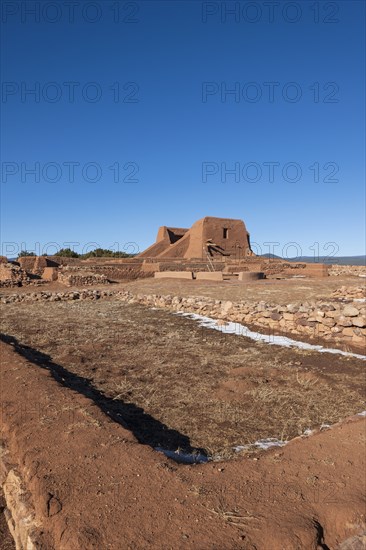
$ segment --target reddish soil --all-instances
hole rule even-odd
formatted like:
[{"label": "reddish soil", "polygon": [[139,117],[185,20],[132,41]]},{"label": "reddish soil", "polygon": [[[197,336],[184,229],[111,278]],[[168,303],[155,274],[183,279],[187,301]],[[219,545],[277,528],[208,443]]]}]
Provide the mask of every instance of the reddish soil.
[{"label": "reddish soil", "polygon": [[2,434],[10,459],[20,474],[27,492],[22,499],[33,511],[39,548],[46,550],[131,549],[172,549],[197,548],[205,550],[305,550],[336,549],[349,537],[358,536],[355,548],[362,548],[361,534],[365,527],[365,419],[358,417],[308,437],[297,438],[282,448],[259,453],[250,453],[235,460],[190,466],[176,464],[137,440],[108,409],[111,399],[97,399],[88,379],[15,342],[13,346],[1,342],[1,387],[6,389],[6,398],[2,404],[3,429]]},{"label": "reddish soil", "polygon": [[[365,550],[366,544],[365,474],[366,468],[366,418],[352,415],[364,409],[365,381],[364,363],[360,359],[268,346],[240,337],[200,328],[191,320],[162,311],[122,303],[113,299],[100,301],[10,304],[2,308],[1,372],[1,437],[7,452],[8,469],[18,472],[24,486],[19,508],[27,517],[39,550],[150,549],[249,550]],[[355,277],[314,280],[260,281],[249,284],[147,279],[110,286],[148,294],[175,294],[233,300],[266,300],[283,304],[328,297],[339,286],[360,286],[361,279]],[[221,460],[199,465],[180,465],[151,448],[160,444],[169,449],[200,450]],[[231,447],[267,437],[291,440],[283,448],[234,454]],[[0,491],[0,550],[14,549],[2,515],[5,504]],[[55,282],[38,288],[2,289],[1,294],[47,290],[69,290]],[[318,429],[311,437],[297,436],[307,428]],[[332,428],[319,430],[321,423],[333,424]]]},{"label": "reddish soil", "polygon": [[365,285],[365,279],[354,276],[339,277],[290,279],[279,280],[275,279],[265,279],[244,283],[236,281],[225,281],[221,282],[171,279],[155,279],[151,278],[132,281],[127,284],[119,285],[135,293],[148,294],[167,294],[191,297],[196,296],[207,296],[211,298],[236,302],[242,300],[256,302],[263,300],[272,303],[285,304],[322,299],[329,299],[333,291],[343,285],[359,287]]}]

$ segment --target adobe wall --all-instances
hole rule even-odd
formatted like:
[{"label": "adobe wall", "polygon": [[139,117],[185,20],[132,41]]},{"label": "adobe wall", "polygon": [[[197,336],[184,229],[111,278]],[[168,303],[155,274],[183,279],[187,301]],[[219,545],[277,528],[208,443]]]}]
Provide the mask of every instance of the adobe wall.
[{"label": "adobe wall", "polygon": [[42,279],[46,281],[54,281],[58,279],[58,268],[52,267],[45,267],[42,274]]},{"label": "adobe wall", "polygon": [[24,257],[21,257],[17,259],[17,264],[23,269],[30,273],[34,270],[33,269],[35,262],[36,257],[34,256],[28,256]]},{"label": "adobe wall", "polygon": [[156,241],[157,243],[163,240],[167,240],[168,241],[172,244],[174,244],[175,240],[179,240],[175,237],[183,237],[188,230],[187,228],[176,228],[164,226],[161,226],[158,231],[157,237]]},{"label": "adobe wall", "polygon": [[193,273],[189,271],[167,271],[163,272],[155,272],[154,277],[159,279],[166,278],[191,279],[192,281],[193,277]]},{"label": "adobe wall", "polygon": [[165,226],[161,226],[158,230],[156,242],[138,255],[137,258],[155,258],[163,254],[175,244],[178,240],[183,241],[183,247],[185,240],[182,239],[189,230],[185,228],[174,228]]},{"label": "adobe wall", "polygon": [[223,276],[222,272],[195,272],[195,278],[198,280],[204,280],[219,281],[223,281]]},{"label": "adobe wall", "polygon": [[29,273],[41,275],[46,267],[57,267],[60,263],[48,257],[44,256],[26,256],[18,258],[17,262],[21,268],[25,270]]},{"label": "adobe wall", "polygon": [[159,259],[168,258],[172,258],[185,259],[187,251],[191,238],[191,232],[189,229],[179,240],[172,244],[167,240],[162,241],[156,245],[156,247],[153,251],[157,252],[159,246],[159,251],[164,245],[164,249],[160,252],[158,254]]},{"label": "adobe wall", "polygon": [[190,229],[161,227],[159,229],[156,242],[140,254],[139,257],[144,258],[175,259],[206,259],[206,244],[209,239],[212,243],[210,250],[210,254],[214,257],[228,255],[234,255],[242,257],[252,254],[250,248],[249,235],[243,221],[226,218],[206,217],[194,223]]},{"label": "adobe wall", "polygon": [[[228,219],[222,218],[206,217],[194,224],[190,231],[191,235],[186,257],[193,258],[205,258],[205,253],[203,249],[209,239],[225,254],[232,255],[239,254],[243,257],[250,251],[249,238],[244,222],[241,220]],[[220,253],[212,250],[213,256],[220,255]]]}]

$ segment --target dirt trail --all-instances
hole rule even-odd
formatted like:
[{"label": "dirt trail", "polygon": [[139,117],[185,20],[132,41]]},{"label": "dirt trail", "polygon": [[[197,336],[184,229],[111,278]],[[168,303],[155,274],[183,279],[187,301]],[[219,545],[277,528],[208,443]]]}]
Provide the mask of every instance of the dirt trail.
[{"label": "dirt trail", "polygon": [[1,387],[7,391],[2,406],[3,427],[2,436],[8,453],[5,457],[9,477],[4,486],[6,495],[15,489],[14,474],[18,473],[26,491],[22,496],[23,510],[32,518],[27,531],[43,549],[74,550],[103,549],[171,549],[198,548],[204,550],[255,549],[259,550],[336,549],[346,538],[360,533],[365,527],[364,483],[365,459],[365,418],[358,417],[307,438],[296,439],[283,448],[227,462],[195,466],[176,465],[146,445],[139,444],[131,433],[109,417],[83,392],[68,388],[61,378],[58,382],[52,369],[43,368],[16,352],[13,346],[1,343]]}]

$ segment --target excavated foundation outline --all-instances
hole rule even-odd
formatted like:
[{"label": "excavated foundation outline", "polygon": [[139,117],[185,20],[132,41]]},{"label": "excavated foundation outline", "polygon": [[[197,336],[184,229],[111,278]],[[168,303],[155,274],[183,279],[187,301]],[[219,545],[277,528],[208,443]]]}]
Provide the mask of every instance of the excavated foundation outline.
[{"label": "excavated foundation outline", "polygon": [[132,433],[140,444],[148,445],[153,448],[160,447],[174,454],[177,448],[190,455],[207,456],[206,449],[191,446],[189,437],[176,430],[170,428],[147,413],[139,406],[106,396],[92,385],[88,379],[75,374],[69,371],[64,367],[54,362],[50,356],[31,347],[21,344],[14,336],[0,334],[0,340],[13,346],[16,352],[33,364],[39,367],[50,371],[55,381],[65,387],[83,395],[92,401],[105,414],[114,421]]}]

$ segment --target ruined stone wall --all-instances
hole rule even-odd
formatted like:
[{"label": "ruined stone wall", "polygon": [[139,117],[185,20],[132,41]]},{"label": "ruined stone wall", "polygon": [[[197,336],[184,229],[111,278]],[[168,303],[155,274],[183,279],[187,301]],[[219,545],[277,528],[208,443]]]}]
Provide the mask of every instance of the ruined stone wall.
[{"label": "ruined stone wall", "polygon": [[58,281],[63,284],[67,286],[87,286],[103,284],[109,284],[109,280],[105,275],[101,274],[92,273],[88,271],[84,270],[78,270],[66,267],[58,273]]},{"label": "ruined stone wall", "polygon": [[25,284],[29,284],[30,280],[28,275],[25,270],[18,266],[11,263],[0,263],[0,287],[12,287],[21,286]]},{"label": "ruined stone wall", "polygon": [[362,276],[366,277],[366,266],[362,266],[340,265],[335,265],[335,264],[330,266],[329,273],[332,276],[342,276],[347,275]]},{"label": "ruined stone wall", "polygon": [[72,272],[81,275],[86,272],[106,277],[109,281],[132,280],[139,278],[145,278],[153,275],[153,273],[142,271],[142,263],[130,263],[125,262],[111,265],[95,264],[90,263],[90,264],[85,263],[78,265],[69,265],[61,268],[61,271],[70,273]]},{"label": "ruined stone wall", "polygon": [[230,321],[255,327],[260,332],[274,334],[279,333],[291,336],[304,336],[316,343],[324,341],[332,341],[364,347],[366,343],[366,302],[333,299],[295,304],[282,305],[267,303],[263,301],[254,304],[243,301],[236,303],[211,299],[206,297],[196,298],[187,298],[176,296],[136,295],[126,292],[121,298],[133,303],[135,302],[154,307],[161,307],[176,311],[196,313],[225,321]]}]

